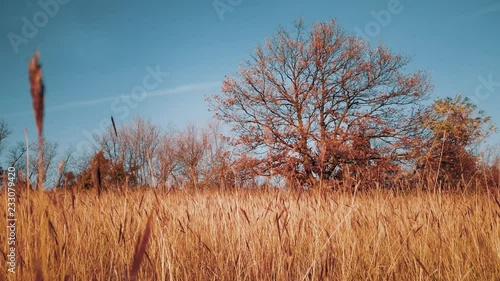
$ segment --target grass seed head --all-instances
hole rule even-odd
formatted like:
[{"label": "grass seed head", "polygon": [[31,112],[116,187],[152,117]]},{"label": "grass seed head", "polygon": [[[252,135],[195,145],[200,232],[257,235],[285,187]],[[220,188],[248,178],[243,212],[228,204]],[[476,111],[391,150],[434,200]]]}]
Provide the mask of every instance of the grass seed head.
[{"label": "grass seed head", "polygon": [[33,105],[34,113],[35,116],[38,135],[41,136],[43,129],[44,105],[44,85],[43,83],[41,66],[39,63],[39,54],[37,51],[30,62],[29,67],[29,71],[30,87]]}]

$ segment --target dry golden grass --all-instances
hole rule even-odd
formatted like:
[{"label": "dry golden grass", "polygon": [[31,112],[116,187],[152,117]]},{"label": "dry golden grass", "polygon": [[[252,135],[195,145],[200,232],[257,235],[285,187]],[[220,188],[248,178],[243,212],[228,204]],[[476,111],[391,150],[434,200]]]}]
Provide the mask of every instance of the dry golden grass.
[{"label": "dry golden grass", "polygon": [[[500,204],[491,193],[457,194],[414,193],[400,196],[384,190],[352,195],[343,193],[295,192],[254,190],[222,191],[209,190],[195,192],[164,192],[142,191],[123,193],[102,193],[100,199],[95,192],[37,192],[20,195],[17,205],[17,243],[18,265],[16,275],[1,272],[0,279],[15,280],[34,280],[36,275],[45,276],[46,280],[132,280],[137,269],[137,280],[500,280]],[[6,263],[7,243],[2,243],[2,264]],[[2,207],[1,224],[6,226],[6,208]],[[6,231],[1,231],[0,241],[6,241]],[[5,194],[1,194],[1,202],[6,202]]]}]

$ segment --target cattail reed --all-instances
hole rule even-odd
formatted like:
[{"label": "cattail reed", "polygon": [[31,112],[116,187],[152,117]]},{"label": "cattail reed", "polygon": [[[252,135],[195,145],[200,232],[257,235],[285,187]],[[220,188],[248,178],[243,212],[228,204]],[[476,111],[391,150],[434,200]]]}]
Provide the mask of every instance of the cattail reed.
[{"label": "cattail reed", "polygon": [[113,116],[111,116],[112,125],[114,130],[115,136],[118,137],[117,132],[117,131],[115,123]]},{"label": "cattail reed", "polygon": [[40,191],[43,187],[44,178],[43,163],[43,128],[44,106],[44,86],[42,78],[42,73],[41,66],[38,61],[40,53],[36,52],[33,57],[29,65],[29,74],[31,95],[32,99],[33,107],[37,129],[38,137],[38,188]]}]

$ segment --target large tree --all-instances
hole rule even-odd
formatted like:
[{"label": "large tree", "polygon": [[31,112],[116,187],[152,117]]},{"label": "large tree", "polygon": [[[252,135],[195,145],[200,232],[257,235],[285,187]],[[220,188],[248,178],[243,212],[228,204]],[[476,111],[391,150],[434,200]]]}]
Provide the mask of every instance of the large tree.
[{"label": "large tree", "polygon": [[315,24],[308,33],[300,19],[291,31],[281,28],[265,42],[264,46],[258,45],[250,60],[243,64],[236,75],[224,79],[221,94],[214,96],[211,106],[221,120],[232,124],[236,144],[253,156],[256,171],[262,175],[280,175],[301,185],[336,178],[340,172],[348,167],[366,167],[390,162],[404,155],[407,139],[415,133],[417,119],[412,115],[432,87],[425,73],[418,71],[408,73],[404,71],[410,60],[402,55],[394,54],[386,47],[380,44],[372,50],[367,42],[348,34],[336,24],[335,20]]}]

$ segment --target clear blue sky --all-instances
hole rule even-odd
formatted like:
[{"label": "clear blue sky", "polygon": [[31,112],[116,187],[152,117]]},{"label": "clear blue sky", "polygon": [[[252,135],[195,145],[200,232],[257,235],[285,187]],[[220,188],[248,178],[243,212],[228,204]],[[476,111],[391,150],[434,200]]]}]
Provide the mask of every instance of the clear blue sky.
[{"label": "clear blue sky", "polygon": [[[132,1],[60,0],[69,3],[53,5],[56,0],[17,0],[2,2],[0,10],[0,77],[1,81],[0,120],[5,120],[13,132],[7,144],[12,145],[23,138],[24,127],[28,128],[32,139],[36,136],[27,76],[28,61],[36,49],[40,51],[46,90],[45,134],[48,139],[59,142],[62,149],[70,145],[86,144],[86,133],[98,129],[99,123],[113,115],[119,124],[130,121],[133,116],[140,115],[150,117],[154,123],[163,126],[170,124],[182,126],[188,122],[202,123],[212,117],[203,98],[218,92],[223,76],[234,74],[242,61],[248,58],[257,43],[273,33],[279,25],[290,26],[293,21],[302,16],[307,24],[334,18],[349,32],[356,33],[363,29],[373,44],[381,40],[395,52],[400,52],[414,58],[410,68],[430,71],[434,86],[433,97],[452,96],[458,93],[471,97],[479,93],[479,106],[492,116],[495,123],[500,124],[500,1],[487,0],[469,1],[428,1],[406,0],[374,1],[370,0],[344,1],[333,0],[319,1],[219,0]],[[159,76],[160,84],[148,78],[149,95],[141,102],[132,101],[132,106],[119,99],[121,95],[131,95],[134,88],[142,85],[149,68],[150,72],[157,68],[168,75]],[[375,14],[392,6],[390,21],[385,18],[378,24]],[[218,13],[214,3],[221,9],[226,5],[236,4],[223,14]],[[490,142],[496,145],[500,140],[497,133]],[[26,20],[37,28],[36,32],[26,26]],[[47,14],[40,3],[50,3]],[[492,79],[491,85],[483,85],[485,81]]]}]

